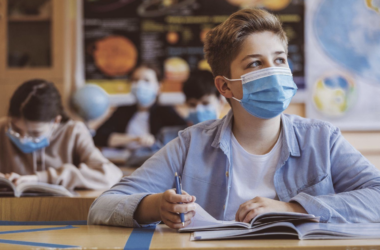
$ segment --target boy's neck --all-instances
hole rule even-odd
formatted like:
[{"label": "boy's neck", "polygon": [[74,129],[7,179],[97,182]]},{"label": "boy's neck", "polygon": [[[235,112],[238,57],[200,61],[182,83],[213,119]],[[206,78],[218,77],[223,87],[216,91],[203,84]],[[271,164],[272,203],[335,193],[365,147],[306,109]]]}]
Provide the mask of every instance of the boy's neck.
[{"label": "boy's neck", "polygon": [[232,131],[235,137],[241,146],[249,153],[257,155],[261,155],[269,153],[276,143],[279,137],[281,130],[281,120],[280,116],[270,119],[261,119],[251,115],[241,107],[239,107],[233,110],[234,114],[233,124]]}]

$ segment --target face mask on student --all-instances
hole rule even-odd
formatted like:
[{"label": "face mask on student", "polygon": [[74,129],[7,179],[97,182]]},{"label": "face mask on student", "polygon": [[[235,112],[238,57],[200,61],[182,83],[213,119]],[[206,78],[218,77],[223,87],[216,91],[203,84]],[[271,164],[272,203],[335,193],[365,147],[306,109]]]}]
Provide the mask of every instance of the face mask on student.
[{"label": "face mask on student", "polygon": [[16,146],[24,153],[31,153],[49,146],[50,142],[49,140],[49,136],[45,135],[42,136],[38,138],[28,137],[23,137],[18,133],[12,130],[11,124],[10,126],[9,124],[9,128],[6,133],[7,136],[14,144]]},{"label": "face mask on student", "polygon": [[140,80],[136,83],[132,84],[131,91],[131,92],[136,98],[139,105],[143,107],[147,107],[153,104],[156,100],[157,95],[158,91],[158,87],[152,86],[149,82],[142,80]]},{"label": "face mask on student", "polygon": [[217,113],[215,109],[212,105],[204,105],[200,104],[198,105],[197,105],[196,109],[190,111],[187,120],[193,123],[194,124],[198,124],[198,123],[214,119],[217,119]]},{"label": "face mask on student", "polygon": [[277,116],[283,112],[288,106],[292,98],[295,94],[297,90],[297,87],[293,80],[290,68],[276,67],[267,68],[250,72],[241,76],[241,79],[230,79],[223,77],[227,80],[232,81],[242,81],[243,87],[243,98],[240,100],[234,97],[231,97],[236,101],[240,102],[244,109],[252,115],[264,119],[269,119]]}]

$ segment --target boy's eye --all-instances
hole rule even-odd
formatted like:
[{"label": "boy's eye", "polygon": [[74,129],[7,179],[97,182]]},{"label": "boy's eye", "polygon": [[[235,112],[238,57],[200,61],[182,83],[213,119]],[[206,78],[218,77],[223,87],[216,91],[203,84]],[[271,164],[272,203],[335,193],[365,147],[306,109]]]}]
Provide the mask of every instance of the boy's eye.
[{"label": "boy's eye", "polygon": [[275,62],[278,64],[285,64],[286,62],[287,61],[283,58],[277,58]]},{"label": "boy's eye", "polygon": [[261,62],[259,61],[256,61],[252,62],[250,65],[249,63],[249,67],[257,67],[261,65]]}]

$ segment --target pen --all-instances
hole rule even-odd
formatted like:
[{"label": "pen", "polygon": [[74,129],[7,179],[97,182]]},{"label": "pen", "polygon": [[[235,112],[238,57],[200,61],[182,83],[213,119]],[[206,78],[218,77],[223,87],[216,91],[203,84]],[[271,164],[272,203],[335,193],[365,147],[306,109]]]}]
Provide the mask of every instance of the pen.
[{"label": "pen", "polygon": [[[175,175],[176,191],[176,193],[181,195],[182,193],[179,177],[176,171]],[[185,223],[184,215],[183,213],[180,213],[180,217],[183,227]],[[179,203],[182,204],[182,202]]]}]

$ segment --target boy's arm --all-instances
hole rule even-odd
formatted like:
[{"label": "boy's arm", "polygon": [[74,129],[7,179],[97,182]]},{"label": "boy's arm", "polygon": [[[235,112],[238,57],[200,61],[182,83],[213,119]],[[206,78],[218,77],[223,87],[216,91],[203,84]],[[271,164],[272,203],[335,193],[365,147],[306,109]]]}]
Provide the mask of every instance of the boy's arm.
[{"label": "boy's arm", "polygon": [[148,160],[130,176],[125,177],[111,189],[103,193],[100,197],[95,200],[90,209],[88,217],[88,223],[130,227],[137,227],[141,226],[134,219],[134,215],[137,208],[142,200],[149,195],[161,193],[174,187],[174,178],[175,172],[182,173],[183,163],[186,157],[187,145],[186,139],[183,135],[187,131],[183,131],[181,136],[175,139],[164,147]]},{"label": "boy's arm", "polygon": [[345,140],[338,129],[334,129],[330,138],[332,146],[330,150],[331,172],[331,176],[336,194],[323,195],[315,197],[305,193],[300,193],[290,200],[295,201],[302,205],[307,212],[321,217],[321,222],[328,222],[339,223],[352,222],[357,223],[362,222],[380,222],[380,185],[380,171],[377,169],[351,145]]}]

